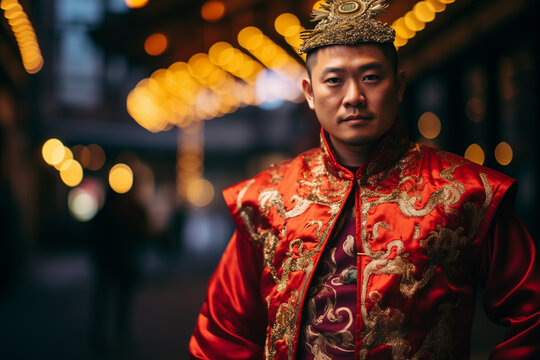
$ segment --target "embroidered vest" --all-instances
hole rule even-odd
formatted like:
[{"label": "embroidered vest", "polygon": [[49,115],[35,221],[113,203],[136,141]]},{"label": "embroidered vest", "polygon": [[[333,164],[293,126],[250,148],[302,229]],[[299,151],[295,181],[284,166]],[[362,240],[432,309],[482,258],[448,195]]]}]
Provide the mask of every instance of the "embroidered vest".
[{"label": "embroidered vest", "polygon": [[304,302],[321,255],[350,195],[355,192],[357,265],[357,308],[355,352],[359,359],[406,359],[443,358],[452,353],[454,358],[468,358],[470,327],[474,310],[475,267],[484,238],[494,213],[513,179],[454,155],[409,142],[399,121],[383,137],[364,165],[355,174],[338,164],[323,131],[321,138],[321,148],[311,150],[267,170],[224,191],[224,196],[239,230],[259,246],[264,263],[261,279],[261,295],[268,307],[267,332],[265,359],[295,359],[297,350]]}]

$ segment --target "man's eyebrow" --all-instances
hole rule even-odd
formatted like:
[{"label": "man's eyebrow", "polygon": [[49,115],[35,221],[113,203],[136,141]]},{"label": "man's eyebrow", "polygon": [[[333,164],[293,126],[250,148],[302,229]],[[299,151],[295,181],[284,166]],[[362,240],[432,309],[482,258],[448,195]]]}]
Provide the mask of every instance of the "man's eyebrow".
[{"label": "man's eyebrow", "polygon": [[[367,63],[362,65],[358,67],[358,70],[363,71],[371,70],[374,69],[378,70],[382,68],[383,67],[382,63],[381,63],[377,61],[372,61],[374,62]],[[333,67],[331,66],[324,69],[323,68],[322,74],[325,75],[329,73],[341,73],[346,71],[343,67]]]}]

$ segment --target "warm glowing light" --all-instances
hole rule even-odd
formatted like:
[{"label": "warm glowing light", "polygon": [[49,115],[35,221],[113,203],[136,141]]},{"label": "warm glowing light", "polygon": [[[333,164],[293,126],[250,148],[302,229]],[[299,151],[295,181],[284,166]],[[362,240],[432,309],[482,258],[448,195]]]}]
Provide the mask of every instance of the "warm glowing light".
[{"label": "warm glowing light", "polygon": [[420,1],[413,7],[413,11],[417,19],[424,22],[429,22],[434,20],[435,18],[435,9],[432,4],[426,1]]},{"label": "warm glowing light", "polygon": [[413,11],[409,11],[405,16],[404,18],[405,24],[409,29],[416,32],[419,31],[423,30],[425,27],[425,23],[417,18],[416,17],[414,12]]},{"label": "warm glowing light", "polygon": [[405,22],[405,18],[401,17],[394,22],[392,26],[396,31],[396,34],[400,37],[404,39],[409,39],[415,36],[416,32],[408,27]]},{"label": "warm glowing light", "polygon": [[420,132],[425,138],[429,139],[433,139],[437,137],[440,133],[441,129],[441,122],[437,115],[431,112],[426,112],[419,118],[418,123],[418,128]]},{"label": "warm glowing light", "polygon": [[465,154],[465,158],[478,164],[483,165],[483,164],[485,160],[485,155],[483,149],[477,144],[472,144],[466,149]]},{"label": "warm glowing light", "polygon": [[431,5],[435,11],[436,12],[441,12],[445,10],[446,9],[446,5],[445,1],[439,0],[426,0],[427,2],[431,4]]},{"label": "warm glowing light", "polygon": [[197,207],[204,207],[211,203],[214,197],[215,190],[213,186],[208,180],[201,178],[190,181],[188,184],[186,191],[186,196],[189,202],[193,205]]},{"label": "warm glowing light", "polygon": [[80,184],[83,178],[83,170],[80,164],[76,160],[70,159],[62,163],[62,165],[59,170],[60,172],[60,176],[62,180],[67,186],[74,187]]},{"label": "warm glowing light", "polygon": [[128,165],[122,163],[118,163],[112,167],[109,173],[109,184],[112,189],[116,192],[121,194],[128,192],[132,188],[133,182],[133,173],[131,169]]},{"label": "warm glowing light", "polygon": [[149,0],[125,0],[126,7],[127,6],[131,8],[140,8],[146,6]]},{"label": "warm glowing light", "polygon": [[78,187],[71,190],[68,194],[68,207],[71,213],[78,221],[85,222],[91,220],[96,214],[99,209],[99,200],[96,195],[86,189]]},{"label": "warm glowing light", "polygon": [[437,0],[440,2],[445,4],[449,4],[455,2],[455,0]]},{"label": "warm glowing light", "polygon": [[167,37],[161,33],[156,33],[149,36],[145,41],[144,46],[145,50],[149,55],[156,56],[160,55],[167,49],[168,43]]},{"label": "warm glowing light", "polygon": [[312,7],[312,9],[319,9],[323,3],[326,3],[325,0],[318,0],[320,1],[315,1]]},{"label": "warm glowing light", "polygon": [[73,154],[71,150],[67,147],[64,147],[64,151],[62,160],[61,160],[58,164],[54,165],[57,170],[60,170],[62,167],[65,161],[73,159]]},{"label": "warm glowing light", "polygon": [[23,66],[28,73],[33,74],[39,72],[42,68],[44,63],[39,46],[36,35],[31,23],[21,5],[15,0],[0,0],[0,6],[5,10],[4,15],[10,25],[19,47]]},{"label": "warm glowing light", "polygon": [[105,163],[106,159],[106,156],[104,151],[99,145],[95,144],[91,144],[87,146],[87,150],[89,151],[90,155],[90,160],[87,166],[86,166],[89,170],[96,171],[102,168]]},{"label": "warm glowing light", "polygon": [[248,50],[252,50],[257,48],[262,45],[264,40],[264,36],[261,31],[257,28],[252,26],[248,26],[239,32],[237,38],[240,45]]},{"label": "warm glowing light", "polygon": [[274,24],[276,31],[281,35],[286,37],[295,35],[299,33],[301,27],[299,19],[293,14],[289,13],[285,13],[280,15],[275,19]]},{"label": "warm glowing light", "polygon": [[203,19],[210,22],[214,22],[220,20],[224,16],[225,12],[225,4],[221,1],[211,0],[203,4],[201,8],[201,15]]},{"label": "warm glowing light", "polygon": [[500,164],[504,166],[508,165],[512,162],[513,158],[513,151],[511,146],[506,142],[502,142],[497,145],[497,146],[495,150],[495,155],[496,161]]},{"label": "warm glowing light", "polygon": [[42,156],[46,163],[53,166],[59,164],[63,160],[64,156],[64,146],[62,142],[55,138],[47,140],[44,144],[42,148]]}]

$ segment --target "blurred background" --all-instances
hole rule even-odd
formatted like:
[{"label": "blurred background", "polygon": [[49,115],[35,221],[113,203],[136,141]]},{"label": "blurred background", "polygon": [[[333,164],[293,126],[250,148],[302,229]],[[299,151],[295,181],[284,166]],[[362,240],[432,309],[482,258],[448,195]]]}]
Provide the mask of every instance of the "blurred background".
[{"label": "blurred background", "polygon": [[[205,294],[206,283],[234,229],[221,195],[221,190],[281,160],[318,145],[319,125],[300,94],[298,83],[304,72],[304,59],[297,55],[300,31],[312,27],[308,14],[319,4],[312,0],[200,0],[0,0],[0,359],[187,359],[187,344]],[[409,79],[401,114],[411,139],[453,152],[519,179],[516,208],[536,240],[539,197],[539,120],[538,21],[533,0],[393,0],[383,19],[397,30],[396,46]],[[500,339],[501,329],[488,323],[480,311],[475,323],[473,359],[485,359],[491,345]]]}]

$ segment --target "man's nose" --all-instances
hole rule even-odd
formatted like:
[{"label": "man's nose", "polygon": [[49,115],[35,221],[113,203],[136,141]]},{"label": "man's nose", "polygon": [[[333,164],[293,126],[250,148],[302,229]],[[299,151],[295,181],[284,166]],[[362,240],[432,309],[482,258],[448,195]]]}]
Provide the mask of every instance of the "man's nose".
[{"label": "man's nose", "polygon": [[364,106],[366,103],[366,98],[362,88],[356,81],[350,81],[347,85],[344,100],[344,105],[353,107]]}]

